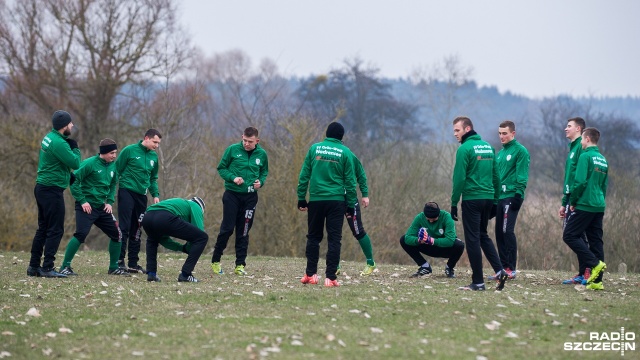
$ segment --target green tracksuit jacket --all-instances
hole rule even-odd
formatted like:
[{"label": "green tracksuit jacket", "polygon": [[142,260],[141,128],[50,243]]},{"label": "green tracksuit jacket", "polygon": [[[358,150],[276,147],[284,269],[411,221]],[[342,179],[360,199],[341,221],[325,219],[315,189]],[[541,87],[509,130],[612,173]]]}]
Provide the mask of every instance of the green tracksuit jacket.
[{"label": "green tracksuit jacket", "polygon": [[74,183],[71,187],[71,192],[76,201],[82,204],[88,202],[93,208],[103,208],[105,204],[113,205],[115,198],[115,191],[117,182],[117,178],[115,162],[108,163],[99,156],[101,155],[96,155],[82,161],[79,169],[74,172],[76,179]]},{"label": "green tracksuit jacket", "polygon": [[473,134],[464,139],[456,154],[456,161],[454,169],[451,202],[452,206],[457,206],[461,195],[463,200],[491,199],[497,202],[498,188],[499,182],[497,168],[495,165],[495,152],[490,144],[482,140],[479,134]]},{"label": "green tracksuit jacket", "polygon": [[356,178],[362,197],[367,197],[369,196],[368,192],[367,177],[361,161],[354,155],[353,157],[354,171]]},{"label": "green tracksuit jacket", "polygon": [[427,220],[426,216],[422,212],[417,215],[408,229],[405,235],[405,243],[408,245],[415,246],[419,245],[418,240],[418,233],[421,227],[427,228],[427,232],[434,240],[434,246],[443,247],[452,247],[457,237],[455,227],[454,221],[451,216],[447,211],[441,209],[438,220],[432,223]]},{"label": "green tracksuit jacket", "polygon": [[606,159],[599,151],[598,146],[590,146],[583,151],[578,161],[575,174],[575,180],[570,198],[570,204],[579,210],[590,212],[605,212],[605,201],[608,182],[608,164]]},{"label": "green tracksuit jacket", "polygon": [[347,204],[355,204],[357,200],[353,159],[354,156],[348,147],[344,146],[340,140],[329,138],[325,138],[323,142],[317,143],[311,146],[304,160],[299,176],[297,191],[298,200],[304,200],[306,196],[307,190],[309,190],[309,201],[336,200],[340,200],[344,201],[346,196]]},{"label": "green tracksuit jacket", "polygon": [[[258,144],[251,154],[244,149],[242,142],[229,146],[225,151],[217,167],[218,172],[220,176],[224,181],[224,186],[227,190],[240,193],[248,193],[257,191],[253,186],[255,179],[260,180],[261,188],[264,186],[268,173],[268,159],[266,151]],[[236,185],[233,181],[237,177],[243,177],[244,183],[240,185]]]},{"label": "green tracksuit jacket", "polygon": [[116,161],[116,167],[119,179],[119,187],[130,190],[141,195],[146,195],[148,190],[154,198],[160,196],[157,182],[158,176],[158,157],[156,152],[145,147],[140,139],[139,143],[132,144],[125,147],[120,153]]},{"label": "green tracksuit jacket", "polygon": [[495,164],[497,168],[500,183],[499,186],[499,199],[511,198],[519,193],[523,199],[528,180],[530,157],[528,150],[515,139],[503,145],[503,149],[497,154]]},{"label": "green tracksuit jacket", "polygon": [[[146,212],[165,210],[177,216],[181,219],[192,224],[193,225],[204,231],[204,221],[203,212],[199,205],[193,201],[181,198],[170,198],[151,205],[147,208]],[[168,236],[164,236],[159,241],[163,246],[168,247],[164,244],[168,241],[174,241]]]},{"label": "green tracksuit jacket", "polygon": [[569,153],[566,160],[565,167],[565,172],[563,188],[563,192],[562,205],[564,206],[568,203],[569,199],[568,195],[571,193],[574,185],[575,173],[578,160],[582,153],[581,141],[581,137],[579,137],[569,144]]},{"label": "green tracksuit jacket", "polygon": [[51,132],[45,135],[41,143],[41,149],[39,155],[36,183],[46,186],[56,186],[65,189],[69,186],[70,176],[70,172],[79,168],[81,160],[81,154],[79,149],[71,149],[69,145],[66,141],[67,137],[61,134],[53,128]]}]

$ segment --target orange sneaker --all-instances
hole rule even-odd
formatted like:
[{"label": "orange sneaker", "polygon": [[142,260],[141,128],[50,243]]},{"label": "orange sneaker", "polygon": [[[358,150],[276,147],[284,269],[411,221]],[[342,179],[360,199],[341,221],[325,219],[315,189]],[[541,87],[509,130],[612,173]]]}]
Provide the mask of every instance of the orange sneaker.
[{"label": "orange sneaker", "polygon": [[313,285],[318,284],[318,278],[317,274],[311,275],[313,276],[308,276],[306,273],[301,279],[301,283],[304,284],[311,284]]},{"label": "orange sneaker", "polygon": [[337,280],[331,280],[328,278],[326,278],[325,281],[324,286],[327,287],[335,287],[340,286],[340,285]]}]

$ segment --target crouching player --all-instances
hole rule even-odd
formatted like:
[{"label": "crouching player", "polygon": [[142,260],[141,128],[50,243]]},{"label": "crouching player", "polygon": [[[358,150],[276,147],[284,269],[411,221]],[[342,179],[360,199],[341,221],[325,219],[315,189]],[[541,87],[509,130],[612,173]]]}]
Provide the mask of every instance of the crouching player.
[{"label": "crouching player", "polygon": [[420,277],[432,273],[432,269],[430,263],[421,255],[424,254],[431,257],[446,258],[448,259],[445,269],[445,276],[452,278],[456,277],[454,269],[464,250],[464,244],[456,235],[455,224],[449,212],[440,209],[437,203],[433,202],[429,202],[424,205],[424,210],[416,216],[405,234],[401,237],[400,244],[405,251],[416,263],[419,267],[416,273],[410,277]]}]

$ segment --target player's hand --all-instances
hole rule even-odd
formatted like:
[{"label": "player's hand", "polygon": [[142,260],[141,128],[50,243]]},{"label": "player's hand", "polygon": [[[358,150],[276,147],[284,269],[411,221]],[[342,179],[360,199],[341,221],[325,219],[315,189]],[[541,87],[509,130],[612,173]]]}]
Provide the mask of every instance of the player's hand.
[{"label": "player's hand", "polygon": [[559,217],[563,219],[563,217],[564,219],[566,215],[565,212],[565,206],[561,206],[558,212]]},{"label": "player's hand", "polygon": [[418,242],[421,244],[429,245],[433,245],[433,239],[428,233],[427,229],[423,227],[419,229],[418,236]]},{"label": "player's hand", "polygon": [[104,209],[105,212],[109,214],[112,214],[113,211],[112,206],[111,204],[105,204]]},{"label": "player's hand", "polygon": [[369,199],[368,197],[364,197],[361,199],[361,203],[364,208],[368,207],[369,205]]},{"label": "player's hand", "polygon": [[88,213],[86,214],[91,214],[91,209],[92,211],[91,205],[87,202],[86,202],[81,205],[83,212]]},{"label": "player's hand", "polygon": [[73,139],[68,138],[64,140],[70,145],[71,150],[80,148],[78,146],[78,142]]},{"label": "player's hand", "polygon": [[304,199],[300,200],[298,200],[298,202],[297,206],[300,211],[307,211],[308,207],[308,204],[306,200]]},{"label": "player's hand", "polygon": [[258,189],[261,187],[261,184],[259,180],[257,179],[256,179],[253,184],[253,188],[257,190]]},{"label": "player's hand", "polygon": [[452,206],[451,209],[450,213],[452,218],[454,221],[458,221],[458,210],[457,206]]},{"label": "player's hand", "polygon": [[155,197],[153,198],[154,204],[156,204],[160,202],[160,201],[159,197]]},{"label": "player's hand", "polygon": [[241,177],[237,177],[232,181],[237,185],[242,185],[244,183],[244,179]]}]

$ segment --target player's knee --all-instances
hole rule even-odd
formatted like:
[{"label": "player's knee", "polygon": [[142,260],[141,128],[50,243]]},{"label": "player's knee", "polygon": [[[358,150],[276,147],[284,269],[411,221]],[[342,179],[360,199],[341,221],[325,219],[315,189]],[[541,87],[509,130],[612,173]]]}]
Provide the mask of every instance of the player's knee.
[{"label": "player's knee", "polygon": [[79,243],[83,244],[85,241],[88,234],[89,233],[75,233],[74,236],[78,241]]}]

